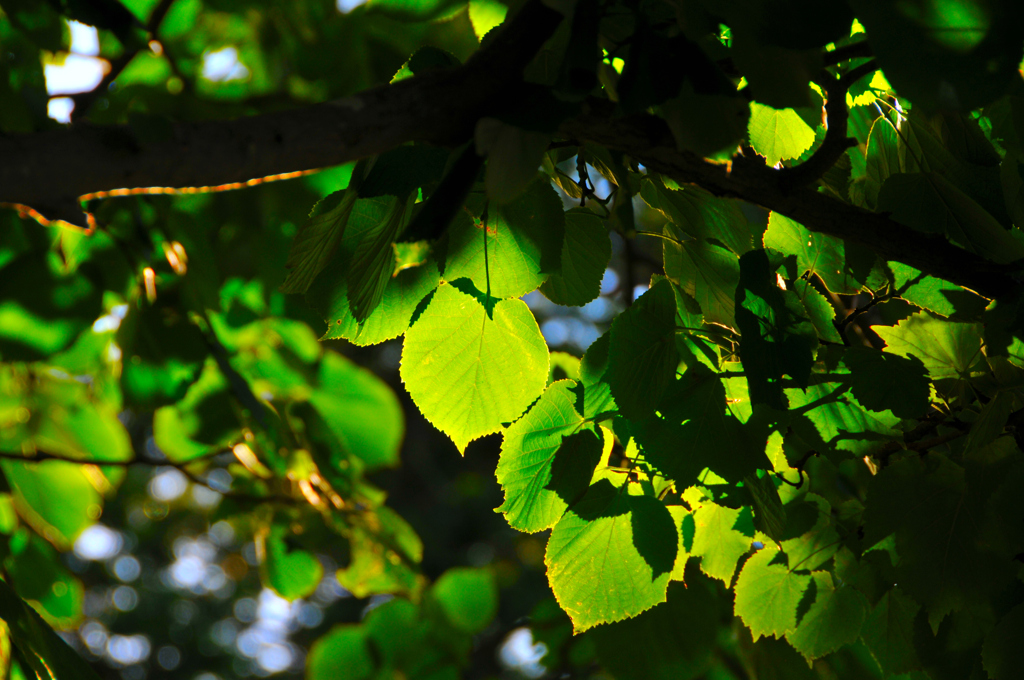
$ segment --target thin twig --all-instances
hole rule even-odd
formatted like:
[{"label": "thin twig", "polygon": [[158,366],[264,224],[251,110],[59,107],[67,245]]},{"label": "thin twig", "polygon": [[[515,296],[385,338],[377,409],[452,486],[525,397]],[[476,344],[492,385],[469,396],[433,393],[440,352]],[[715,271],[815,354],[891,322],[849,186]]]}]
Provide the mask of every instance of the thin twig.
[{"label": "thin twig", "polygon": [[850,324],[855,320],[875,306],[890,300],[895,296],[896,292],[887,286],[886,291],[882,294],[872,293],[872,298],[865,304],[853,310],[841,320],[835,323],[841,337],[845,338],[845,333]]}]

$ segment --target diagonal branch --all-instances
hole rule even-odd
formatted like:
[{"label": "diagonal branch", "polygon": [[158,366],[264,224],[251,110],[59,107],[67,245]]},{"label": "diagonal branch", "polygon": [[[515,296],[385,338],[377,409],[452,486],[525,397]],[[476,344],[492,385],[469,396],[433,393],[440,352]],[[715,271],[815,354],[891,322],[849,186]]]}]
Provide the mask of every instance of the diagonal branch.
[{"label": "diagonal branch", "polygon": [[968,288],[988,297],[995,297],[1020,288],[1019,266],[1000,265],[953,245],[941,236],[917,232],[891,219],[888,214],[874,213],[806,187],[791,188],[784,182],[782,173],[757,162],[738,157],[729,164],[712,163],[690,152],[678,150],[668,127],[661,119],[645,114],[616,119],[596,105],[590,111],[562,125],[563,134],[579,140],[603,145],[626,153],[650,169],[668,176],[681,183],[696,184],[716,195],[741,199],[780,213],[799,222],[809,229],[868,247],[885,260],[902,262],[929,274]]},{"label": "diagonal branch", "polygon": [[860,79],[877,70],[877,64],[873,59],[852,69],[836,81],[826,71],[820,83],[825,88],[826,98],[825,109],[828,128],[821,146],[804,163],[779,171],[784,183],[791,187],[805,186],[821,178],[839,159],[847,149],[857,144],[856,140],[847,136],[849,115],[846,99],[849,88]]},{"label": "diagonal branch", "polygon": [[523,70],[564,17],[538,0],[531,0],[461,68],[429,73],[330,102],[299,109],[237,119],[176,123],[165,141],[147,142],[138,138],[128,126],[96,126],[83,123],[70,128],[0,138],[0,204],[33,209],[47,218],[83,225],[87,222],[78,204],[80,196],[122,188],[216,186],[290,172],[330,166],[377,154],[414,140],[452,147],[470,138],[478,119],[513,103]]}]

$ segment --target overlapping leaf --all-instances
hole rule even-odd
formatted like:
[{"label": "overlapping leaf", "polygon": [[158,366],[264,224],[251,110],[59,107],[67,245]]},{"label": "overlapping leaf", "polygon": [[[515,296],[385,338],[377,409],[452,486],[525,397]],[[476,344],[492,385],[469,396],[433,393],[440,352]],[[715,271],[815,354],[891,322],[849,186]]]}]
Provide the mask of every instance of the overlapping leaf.
[{"label": "overlapping leaf", "polygon": [[544,389],[548,370],[547,348],[533,315],[522,301],[516,300],[497,301],[492,317],[480,302],[450,284],[439,289],[418,321],[407,333],[402,355],[401,376],[414,401],[428,420],[451,437],[461,452],[471,440],[499,430],[503,423],[515,421]]},{"label": "overlapping leaf", "polygon": [[555,526],[549,540],[545,560],[552,589],[558,602],[569,615],[577,632],[582,632],[598,624],[617,621],[635,616],[665,600],[665,595],[677,550],[677,529],[667,508],[653,497],[630,495],[625,487],[616,488],[605,479],[594,484],[581,501],[568,510]]},{"label": "overlapping leaf", "polygon": [[505,431],[496,475],[505,492],[505,501],[500,508],[511,526],[522,531],[538,531],[549,528],[559,520],[566,509],[586,491],[601,454],[601,442],[591,426],[587,427],[581,414],[577,411],[578,387],[574,381],[564,380],[551,384],[529,412]]}]

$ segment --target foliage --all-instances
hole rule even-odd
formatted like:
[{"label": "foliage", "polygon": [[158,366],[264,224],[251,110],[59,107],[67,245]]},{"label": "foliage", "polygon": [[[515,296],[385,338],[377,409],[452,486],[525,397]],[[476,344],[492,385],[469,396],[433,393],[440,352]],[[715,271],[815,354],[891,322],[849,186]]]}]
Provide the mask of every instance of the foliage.
[{"label": "foliage", "polygon": [[[281,124],[275,144],[322,145],[287,127],[288,119],[323,101],[354,115],[370,100],[442,82],[466,108],[456,133],[380,137],[380,154],[300,178],[223,193],[154,188],[134,176],[129,191],[84,195],[78,207],[12,204],[0,216],[0,664],[11,677],[65,680],[93,677],[102,651],[86,635],[99,577],[73,551],[97,520],[179,550],[166,513],[252,545],[253,577],[237,553],[222,559],[244,593],[264,588],[300,608],[333,587],[359,606],[332,605],[307,638],[306,678],[482,678],[518,672],[494,656],[521,617],[547,654],[527,673],[622,678],[1012,678],[1024,619],[1024,438],[1024,310],[1021,306],[1024,9],[1014,0],[708,2],[704,0],[538,2],[373,0],[346,13],[318,0],[250,5],[229,0],[0,2],[0,132],[26,146],[64,134],[46,115],[43,66],[68,49],[65,18],[99,27],[100,53],[113,70],[101,89],[75,96],[75,131],[104,130],[121,155],[173,147],[192,123],[233,117]],[[495,472],[504,525],[488,535],[469,512],[438,529],[463,476],[425,491],[400,482],[405,466],[442,470],[453,448]],[[497,561],[444,553],[444,535],[465,532],[473,546],[519,541]],[[204,54],[233,47],[246,75],[217,81],[203,75]],[[574,353],[553,322],[594,311],[593,335]],[[174,477],[212,500],[196,509],[153,486]],[[106,656],[127,680],[140,680],[144,661]],[[70,224],[79,206],[93,224],[85,233]],[[422,101],[424,125],[445,126]],[[481,82],[503,94],[480,104]],[[262,670],[301,672],[300,661]],[[250,156],[277,153],[252,141]]]}]

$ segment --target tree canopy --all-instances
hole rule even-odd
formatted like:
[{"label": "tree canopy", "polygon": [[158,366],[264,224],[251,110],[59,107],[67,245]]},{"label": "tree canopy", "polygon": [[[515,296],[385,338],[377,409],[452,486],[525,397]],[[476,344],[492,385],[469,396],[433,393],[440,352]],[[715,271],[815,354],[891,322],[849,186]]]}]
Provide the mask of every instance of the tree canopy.
[{"label": "tree canopy", "polygon": [[[23,680],[171,677],[201,680],[276,674],[324,679],[548,677],[739,680],[777,678],[1013,679],[1024,628],[1024,51],[1024,4],[1013,0],[371,0],[362,4],[327,0],[0,0],[0,673]],[[102,71],[95,88],[68,96],[69,123],[53,120],[51,70],[75,58],[89,58]],[[95,56],[72,54],[71,25],[98,29]]]}]

